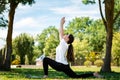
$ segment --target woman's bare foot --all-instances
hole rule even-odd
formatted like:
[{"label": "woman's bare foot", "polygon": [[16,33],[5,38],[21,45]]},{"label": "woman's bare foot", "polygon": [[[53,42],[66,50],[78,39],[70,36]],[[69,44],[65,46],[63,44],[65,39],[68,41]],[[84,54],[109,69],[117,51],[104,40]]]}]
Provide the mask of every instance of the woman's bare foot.
[{"label": "woman's bare foot", "polygon": [[48,76],[49,75],[44,75],[43,78],[47,78]]},{"label": "woman's bare foot", "polygon": [[103,76],[96,72],[92,74],[94,75],[94,76],[98,78],[103,78]]}]

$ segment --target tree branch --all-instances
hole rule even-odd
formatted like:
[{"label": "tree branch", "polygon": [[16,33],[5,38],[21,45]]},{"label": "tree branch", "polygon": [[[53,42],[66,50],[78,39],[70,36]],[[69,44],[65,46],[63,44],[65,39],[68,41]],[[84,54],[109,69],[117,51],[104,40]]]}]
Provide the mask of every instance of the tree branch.
[{"label": "tree branch", "polygon": [[[106,21],[103,15],[101,5],[101,0],[98,0],[99,4],[99,8],[102,19],[104,23],[104,25],[106,25]],[[107,26],[105,26],[105,27],[107,31]]]}]

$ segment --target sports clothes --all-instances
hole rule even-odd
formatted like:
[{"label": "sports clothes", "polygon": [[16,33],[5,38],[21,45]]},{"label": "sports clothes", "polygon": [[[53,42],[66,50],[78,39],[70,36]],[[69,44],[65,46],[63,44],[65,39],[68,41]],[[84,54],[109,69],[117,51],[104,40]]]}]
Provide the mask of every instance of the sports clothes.
[{"label": "sports clothes", "polygon": [[56,49],[56,61],[64,64],[68,64],[66,56],[66,53],[68,49],[68,44],[64,41],[66,40],[62,39],[61,40],[57,48]]}]

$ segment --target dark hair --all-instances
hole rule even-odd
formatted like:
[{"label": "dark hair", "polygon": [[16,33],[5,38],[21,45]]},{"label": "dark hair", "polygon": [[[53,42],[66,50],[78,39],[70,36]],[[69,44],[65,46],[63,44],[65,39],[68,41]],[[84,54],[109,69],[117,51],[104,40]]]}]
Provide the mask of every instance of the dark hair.
[{"label": "dark hair", "polygon": [[69,48],[68,46],[67,56],[66,56],[68,61],[70,62],[74,62],[74,54],[72,42],[74,41],[74,38],[72,34],[70,34],[69,37],[69,42],[68,40]]},{"label": "dark hair", "polygon": [[71,34],[69,34],[69,41],[66,43],[71,44],[74,40],[74,36]]}]

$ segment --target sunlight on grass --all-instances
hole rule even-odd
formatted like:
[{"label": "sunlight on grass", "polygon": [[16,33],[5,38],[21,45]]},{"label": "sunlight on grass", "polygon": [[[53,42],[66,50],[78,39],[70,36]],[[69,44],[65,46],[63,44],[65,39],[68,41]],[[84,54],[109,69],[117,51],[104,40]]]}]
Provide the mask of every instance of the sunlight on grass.
[{"label": "sunlight on grass", "polygon": [[[80,66],[72,66],[72,69],[76,71],[84,71],[82,72],[87,71],[91,71],[95,72],[98,71],[99,72],[101,68],[102,67],[90,66],[92,67]],[[120,67],[113,66],[111,67],[112,71],[116,72],[120,72]],[[79,68],[79,69],[78,70],[78,68]]]}]

